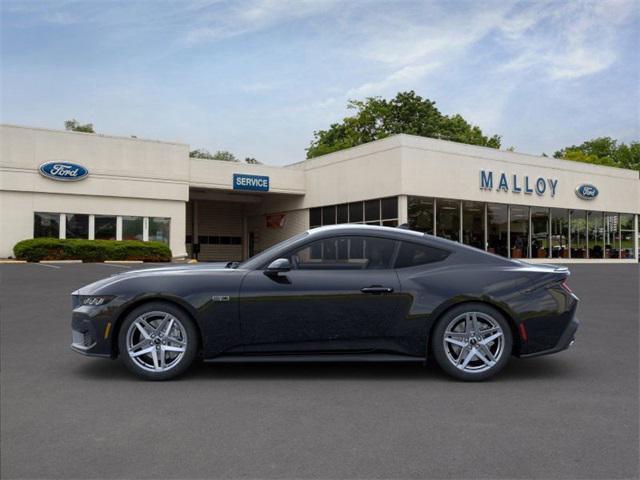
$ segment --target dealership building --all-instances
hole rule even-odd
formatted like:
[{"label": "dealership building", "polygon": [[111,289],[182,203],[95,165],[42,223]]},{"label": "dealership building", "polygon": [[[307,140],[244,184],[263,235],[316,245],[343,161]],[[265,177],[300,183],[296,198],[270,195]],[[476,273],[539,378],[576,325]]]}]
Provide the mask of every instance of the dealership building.
[{"label": "dealership building", "polygon": [[203,261],[239,261],[308,228],[344,223],[396,226],[401,224],[508,257],[547,262],[638,262],[638,215],[640,211],[640,179],[637,171],[567,161],[408,135],[399,135],[281,167],[190,158],[188,144],[6,125],[0,125],[0,258],[11,257],[13,247],[19,240],[42,237],[158,241],[168,243],[174,257],[195,257]]}]

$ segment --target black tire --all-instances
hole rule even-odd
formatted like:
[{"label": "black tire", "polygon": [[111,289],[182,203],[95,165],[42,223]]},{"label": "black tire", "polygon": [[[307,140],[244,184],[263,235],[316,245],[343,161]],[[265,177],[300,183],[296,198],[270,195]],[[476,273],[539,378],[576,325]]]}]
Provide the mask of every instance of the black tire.
[{"label": "black tire", "polygon": [[[120,357],[127,369],[143,379],[158,381],[172,379],[182,374],[190,367],[197,355],[199,342],[199,333],[192,319],[182,309],[171,303],[159,301],[153,301],[138,306],[126,316],[119,330],[118,343]],[[139,356],[139,359],[135,360],[131,356],[127,347],[127,336],[130,329],[135,332],[136,327],[132,325],[138,318],[146,314],[150,316],[150,326],[159,326],[160,320],[152,320],[159,317],[156,312],[167,314],[173,318],[175,327],[180,334],[180,338],[186,339],[186,346],[177,346],[184,349],[181,358],[177,359],[180,354],[175,352],[174,363],[165,370],[161,371],[151,371],[140,365],[148,361],[152,354]],[[151,348],[153,341],[157,341],[157,337],[162,336],[155,329],[154,339],[147,340],[150,344],[139,349]],[[168,352],[170,358],[173,352]],[[166,341],[172,337],[165,337]],[[146,340],[143,336],[138,338]],[[155,346],[159,349],[163,347]]]},{"label": "black tire", "polygon": [[[503,314],[491,306],[481,303],[466,303],[449,310],[439,319],[432,333],[430,341],[433,356],[440,368],[453,377],[465,381],[482,381],[494,376],[505,367],[508,362],[512,352],[513,338],[510,326]],[[461,315],[465,318],[473,318],[474,311],[476,320],[480,326],[480,333],[484,329],[488,329],[492,322],[501,329],[502,337],[485,345],[484,341],[493,335],[488,333],[482,333],[478,335],[474,333],[467,335],[466,331],[459,334],[466,336],[459,340],[451,335],[447,336],[467,345],[464,347],[448,343],[445,347],[445,330],[453,324],[454,328],[462,322]],[[463,352],[471,352],[475,348],[485,358],[490,360],[484,348],[488,348],[491,355],[500,353],[498,358],[494,357],[495,361],[487,363],[474,354],[465,369],[461,369],[462,364],[455,365],[456,353],[460,352],[457,358],[467,359]],[[476,368],[478,371],[469,371]],[[467,341],[466,337],[471,337]]]}]

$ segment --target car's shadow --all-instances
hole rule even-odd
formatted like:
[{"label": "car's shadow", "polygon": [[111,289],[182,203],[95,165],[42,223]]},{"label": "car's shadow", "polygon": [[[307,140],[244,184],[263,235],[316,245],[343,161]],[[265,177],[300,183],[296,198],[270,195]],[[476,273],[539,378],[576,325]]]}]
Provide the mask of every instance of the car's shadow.
[{"label": "car's shadow", "polygon": [[[233,364],[212,364],[199,361],[179,379],[183,381],[207,379],[216,380],[287,380],[296,381],[319,380],[349,380],[404,381],[416,380],[455,381],[442,372],[432,361],[425,366],[418,364],[378,363],[255,363]],[[580,373],[576,363],[557,358],[541,358],[524,360],[512,358],[504,370],[490,381],[495,382],[523,382],[535,380],[573,378]],[[136,380],[135,376],[128,371],[119,361],[103,361],[96,359],[88,359],[76,368],[78,375],[87,379],[98,379],[108,381]]]}]

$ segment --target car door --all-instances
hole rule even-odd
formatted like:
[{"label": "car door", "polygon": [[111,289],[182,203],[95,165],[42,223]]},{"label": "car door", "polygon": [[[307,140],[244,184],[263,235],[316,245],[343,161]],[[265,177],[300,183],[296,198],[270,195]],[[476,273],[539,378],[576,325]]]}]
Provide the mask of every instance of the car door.
[{"label": "car door", "polygon": [[391,268],[397,242],[386,238],[355,236],[343,236],[313,241],[283,255],[290,261],[291,270],[275,274],[262,270],[255,270],[247,274],[241,288],[239,312],[245,351],[265,352],[363,350],[384,336],[397,321],[400,286],[396,272]]}]

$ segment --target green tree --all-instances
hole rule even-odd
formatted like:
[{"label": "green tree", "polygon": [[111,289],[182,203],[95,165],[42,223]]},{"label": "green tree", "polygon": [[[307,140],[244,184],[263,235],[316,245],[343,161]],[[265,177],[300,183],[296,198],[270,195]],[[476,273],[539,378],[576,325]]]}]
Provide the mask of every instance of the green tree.
[{"label": "green tree", "polygon": [[93,124],[89,123],[84,125],[79,123],[76,119],[71,119],[73,120],[68,120],[64,122],[66,131],[71,131],[89,133],[95,133],[94,129]]},{"label": "green tree", "polygon": [[640,171],[640,141],[633,141],[628,145],[608,137],[599,137],[584,142],[580,145],[573,145],[562,149],[554,153],[554,158],[561,158],[574,161],[623,168],[632,169]]},{"label": "green tree", "polygon": [[496,148],[500,148],[501,137],[497,135],[490,137],[485,136],[480,128],[469,123],[460,115],[445,116],[437,109],[434,102],[416,95],[414,91],[398,92],[395,98],[388,100],[378,97],[369,97],[364,100],[349,100],[347,107],[356,111],[354,115],[344,118],[342,122],[333,124],[326,130],[315,131],[313,140],[307,150],[307,158],[315,157],[401,133],[416,135]]},{"label": "green tree", "polygon": [[218,150],[213,156],[213,160],[217,160],[234,162],[238,162],[238,160],[235,156],[235,155],[228,151],[222,151]]},{"label": "green tree", "polygon": [[212,155],[207,149],[197,149],[190,151],[189,157],[196,158],[214,160],[220,160],[225,161],[238,162],[238,160],[231,152],[225,151],[218,151]]},{"label": "green tree", "polygon": [[190,151],[189,155],[191,158],[208,159],[213,159],[213,156],[208,150],[204,149],[198,149]]}]

